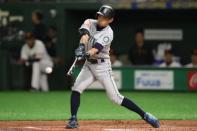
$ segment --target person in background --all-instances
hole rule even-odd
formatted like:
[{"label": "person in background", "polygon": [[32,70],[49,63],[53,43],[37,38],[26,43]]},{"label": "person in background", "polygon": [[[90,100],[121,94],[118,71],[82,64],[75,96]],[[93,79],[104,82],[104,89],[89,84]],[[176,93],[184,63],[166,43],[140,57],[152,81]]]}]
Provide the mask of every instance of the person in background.
[{"label": "person in background", "polygon": [[122,66],[122,62],[118,60],[118,56],[116,52],[112,49],[110,51],[110,59],[112,67],[118,67]]},{"label": "person in background", "polygon": [[191,67],[189,68],[196,67],[197,67],[197,49],[195,49],[192,51],[191,62],[192,63],[187,64],[186,67]]},{"label": "person in background", "polygon": [[43,19],[44,17],[41,11],[35,10],[37,11],[33,11],[32,14],[33,31],[32,31],[36,39],[43,41],[44,41],[44,40],[46,36],[46,27],[44,23],[43,24]]},{"label": "person in background", "polygon": [[56,57],[56,51],[57,37],[57,32],[56,27],[52,26],[50,26],[47,31],[45,41],[45,45],[48,53],[52,58]]},{"label": "person in background", "polygon": [[173,44],[169,43],[162,42],[158,44],[155,49],[153,49],[154,60],[154,64],[152,65],[157,66],[158,66],[164,62],[164,54],[165,50],[167,50],[172,49],[172,45]]},{"label": "person in background", "polygon": [[51,58],[52,58],[54,65],[63,65],[64,61],[63,62],[63,58],[62,58],[58,56],[57,57],[57,53],[56,49],[58,42],[57,44],[58,40],[57,35],[57,30],[55,26],[50,26],[47,31],[46,36],[44,43],[47,51]]},{"label": "person in background", "polygon": [[129,52],[128,57],[132,65],[152,65],[154,59],[153,58],[153,54],[152,52],[149,48],[145,47],[144,42],[144,35],[143,31],[138,30],[135,35],[135,43],[134,47],[131,48]]},{"label": "person in background", "polygon": [[40,91],[38,90],[45,91],[45,92],[49,90],[47,78],[47,73],[51,73],[52,71],[53,63],[50,57],[47,52],[45,47],[42,41],[36,39],[32,32],[27,32],[25,36],[26,43],[23,46],[21,52],[21,56],[20,63],[23,64],[28,67],[31,67],[32,71],[31,76],[31,90],[34,91]]},{"label": "person in background", "polygon": [[164,55],[164,62],[158,66],[162,67],[181,67],[181,64],[173,60],[174,55],[172,51],[173,50],[168,49],[170,50],[165,50]]}]

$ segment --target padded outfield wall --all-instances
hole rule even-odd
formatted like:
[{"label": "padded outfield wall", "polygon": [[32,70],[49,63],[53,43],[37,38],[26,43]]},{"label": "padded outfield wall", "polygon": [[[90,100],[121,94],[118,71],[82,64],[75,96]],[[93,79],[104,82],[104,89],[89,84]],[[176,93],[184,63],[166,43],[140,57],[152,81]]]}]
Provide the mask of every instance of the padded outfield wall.
[{"label": "padded outfield wall", "polygon": [[[168,91],[197,91],[197,69],[195,68],[160,68],[140,67],[125,67],[121,68],[113,68],[113,76],[118,88],[118,89],[131,91],[132,90],[147,90]],[[88,89],[93,90],[103,90],[103,86],[98,82],[94,82]],[[81,69],[82,68],[77,68],[77,70],[75,70],[75,79]]]}]

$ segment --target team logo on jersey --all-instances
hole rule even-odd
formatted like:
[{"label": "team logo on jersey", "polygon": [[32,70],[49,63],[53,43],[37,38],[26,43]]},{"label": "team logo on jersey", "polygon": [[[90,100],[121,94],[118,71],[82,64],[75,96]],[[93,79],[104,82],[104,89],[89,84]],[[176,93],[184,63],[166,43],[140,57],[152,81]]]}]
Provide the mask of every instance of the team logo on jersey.
[{"label": "team logo on jersey", "polygon": [[103,39],[103,40],[105,43],[109,42],[109,37],[105,36]]}]

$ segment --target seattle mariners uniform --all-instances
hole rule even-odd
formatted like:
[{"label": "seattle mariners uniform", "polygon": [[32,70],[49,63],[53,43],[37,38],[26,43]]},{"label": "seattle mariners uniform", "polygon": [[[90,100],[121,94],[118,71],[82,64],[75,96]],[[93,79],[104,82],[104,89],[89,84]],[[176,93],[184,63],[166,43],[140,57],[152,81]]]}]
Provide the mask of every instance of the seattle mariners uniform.
[{"label": "seattle mariners uniform", "polygon": [[158,128],[160,125],[158,120],[154,116],[149,113],[145,112],[133,102],[127,98],[121,95],[118,90],[112,75],[112,71],[109,53],[110,48],[113,37],[113,31],[109,25],[113,20],[114,15],[114,11],[111,6],[103,5],[97,13],[97,19],[86,19],[80,28],[79,31],[81,37],[79,47],[75,51],[75,56],[79,59],[87,59],[72,88],[71,101],[71,117],[65,128],[77,128],[79,125],[77,121],[77,113],[80,103],[80,94],[82,94],[85,89],[95,81],[99,81],[103,86],[108,96],[113,102],[137,113],[146,121],[154,127]]},{"label": "seattle mariners uniform", "polygon": [[27,33],[26,43],[27,44],[23,45],[21,52],[21,58],[25,65],[28,66],[32,65],[32,70],[31,85],[34,90],[38,90],[40,89],[43,91],[49,91],[47,79],[47,74],[45,73],[49,73],[52,71],[53,63],[50,57],[47,52],[45,47],[42,41],[38,40],[35,39],[32,33]]}]

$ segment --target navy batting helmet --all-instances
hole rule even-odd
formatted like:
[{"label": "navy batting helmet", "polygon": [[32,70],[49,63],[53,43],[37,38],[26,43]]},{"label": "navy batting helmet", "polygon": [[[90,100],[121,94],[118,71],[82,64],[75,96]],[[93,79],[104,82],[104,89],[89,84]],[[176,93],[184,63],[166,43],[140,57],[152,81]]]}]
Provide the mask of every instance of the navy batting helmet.
[{"label": "navy batting helmet", "polygon": [[98,18],[98,15],[102,15],[103,16],[107,18],[111,18],[110,19],[114,17],[115,14],[113,8],[112,7],[107,5],[102,5],[104,6],[101,6],[99,10],[96,14],[98,14],[96,15]]}]

